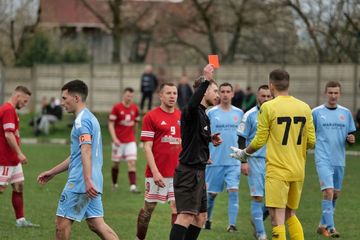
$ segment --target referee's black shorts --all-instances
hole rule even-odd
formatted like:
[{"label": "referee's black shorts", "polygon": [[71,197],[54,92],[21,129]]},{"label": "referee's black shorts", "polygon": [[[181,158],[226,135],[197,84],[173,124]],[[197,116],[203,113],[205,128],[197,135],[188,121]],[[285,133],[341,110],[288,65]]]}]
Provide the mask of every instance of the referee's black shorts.
[{"label": "referee's black shorts", "polygon": [[187,165],[179,164],[175,170],[174,179],[174,185],[175,201],[178,214],[182,213],[186,214],[190,214],[197,215],[200,213],[207,212],[207,196],[205,180],[205,169],[197,169]]}]

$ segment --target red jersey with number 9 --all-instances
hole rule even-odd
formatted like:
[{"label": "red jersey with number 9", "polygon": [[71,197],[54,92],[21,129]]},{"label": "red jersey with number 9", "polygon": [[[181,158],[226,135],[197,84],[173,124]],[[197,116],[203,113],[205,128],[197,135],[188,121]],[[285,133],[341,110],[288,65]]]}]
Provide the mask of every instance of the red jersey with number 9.
[{"label": "red jersey with number 9", "polygon": [[19,119],[16,112],[15,108],[9,103],[4,103],[0,108],[0,166],[14,166],[18,165],[19,161],[16,153],[10,146],[7,141],[5,137],[5,132],[10,132],[14,133],[16,140],[17,144],[20,145],[19,124]]},{"label": "red jersey with number 9", "polygon": [[[164,111],[159,107],[149,112],[144,116],[141,134],[141,141],[152,141],[153,145],[152,150],[157,168],[163,177],[173,177],[175,169],[178,164],[178,160],[181,149],[181,144],[180,121],[181,113],[177,108],[173,113],[169,113]],[[148,165],[146,167],[145,177],[153,177],[152,173]]]}]

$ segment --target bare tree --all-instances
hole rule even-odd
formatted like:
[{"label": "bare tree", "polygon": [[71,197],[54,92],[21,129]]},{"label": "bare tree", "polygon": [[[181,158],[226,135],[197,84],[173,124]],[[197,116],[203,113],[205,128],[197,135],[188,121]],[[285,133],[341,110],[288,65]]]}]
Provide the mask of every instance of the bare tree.
[{"label": "bare tree", "polygon": [[[140,25],[152,8],[153,3],[144,3],[140,4],[135,2],[125,2],[122,0],[107,0],[108,9],[112,17],[104,16],[104,12],[100,12],[90,0],[81,0],[85,7],[104,24],[105,28],[112,34],[113,44],[112,63],[120,62],[121,54],[121,40],[125,31],[135,33],[135,41],[133,42],[132,51],[129,58],[130,61],[141,62],[145,59],[149,46],[151,38],[151,30],[154,26],[149,26],[145,29]],[[138,51],[139,47],[144,42],[146,46],[144,51]],[[130,11],[126,10],[131,7]]]},{"label": "bare tree", "polygon": [[217,54],[220,56],[222,63],[233,63],[236,59],[237,54],[241,51],[241,47],[239,43],[244,33],[252,31],[257,26],[267,23],[272,22],[274,18],[270,18],[271,12],[268,12],[268,4],[261,1],[239,0],[185,0],[183,4],[175,11],[183,13],[174,16],[174,12],[169,12],[167,17],[165,18],[168,24],[167,36],[162,39],[162,43],[167,44],[173,44],[180,45],[186,48],[191,49],[199,55],[202,59],[206,60],[209,53]]},{"label": "bare tree", "polygon": [[330,62],[352,62],[357,63],[359,60],[360,34],[359,27],[359,19],[360,9],[359,0],[282,0],[283,6],[291,8],[295,14],[301,21],[308,35],[312,42],[317,58],[317,63]]},{"label": "bare tree", "polygon": [[36,14],[33,13],[36,12],[37,5],[35,0],[20,0],[18,1],[1,1],[0,4],[0,49],[0,62],[5,66],[14,64],[21,54],[25,43],[30,36],[34,33],[36,25]]}]

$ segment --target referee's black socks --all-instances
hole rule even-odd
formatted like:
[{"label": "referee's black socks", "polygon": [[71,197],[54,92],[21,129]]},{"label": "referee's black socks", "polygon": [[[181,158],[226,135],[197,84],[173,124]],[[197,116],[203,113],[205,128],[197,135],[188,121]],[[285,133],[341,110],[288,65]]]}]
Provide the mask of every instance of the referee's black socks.
[{"label": "referee's black socks", "polygon": [[186,233],[185,238],[184,240],[196,240],[198,237],[200,233],[201,230],[202,229],[196,226],[191,224],[188,228]]},{"label": "referee's black socks", "polygon": [[173,224],[170,234],[170,240],[184,240],[184,238],[186,234],[188,229],[185,227],[181,225],[177,224]]}]

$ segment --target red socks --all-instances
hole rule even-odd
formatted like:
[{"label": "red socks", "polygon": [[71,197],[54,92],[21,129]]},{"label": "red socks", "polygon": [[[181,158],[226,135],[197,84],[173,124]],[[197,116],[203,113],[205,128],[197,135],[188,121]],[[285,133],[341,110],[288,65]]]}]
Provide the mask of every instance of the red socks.
[{"label": "red socks", "polygon": [[136,172],[134,171],[129,171],[128,174],[129,181],[130,185],[136,185]]},{"label": "red socks", "polygon": [[113,185],[114,184],[118,183],[117,182],[119,169],[117,168],[112,168],[111,171]]},{"label": "red socks", "polygon": [[24,218],[24,210],[23,197],[23,193],[21,192],[17,192],[13,191],[12,194],[12,204],[15,211],[16,219],[23,218]]}]

